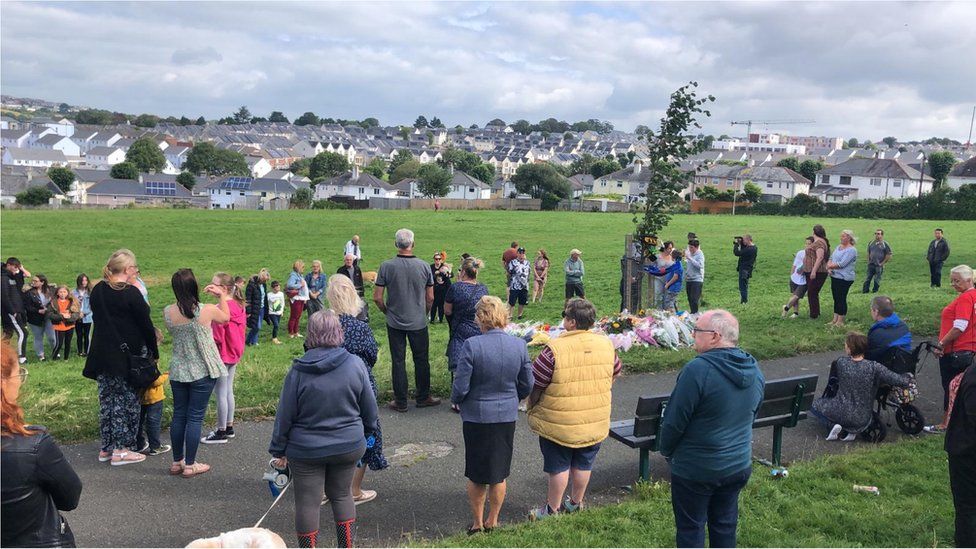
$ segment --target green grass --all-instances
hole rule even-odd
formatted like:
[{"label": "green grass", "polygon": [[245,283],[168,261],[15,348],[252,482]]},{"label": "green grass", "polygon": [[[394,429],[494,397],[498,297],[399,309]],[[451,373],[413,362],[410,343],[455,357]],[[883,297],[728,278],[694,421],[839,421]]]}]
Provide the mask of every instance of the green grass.
[{"label": "green grass", "polygon": [[[155,323],[162,324],[162,308],[173,301],[168,279],[178,267],[192,267],[202,281],[218,270],[247,276],[267,266],[275,279],[285,280],[295,259],[322,259],[329,274],[340,264],[343,244],[354,233],[361,234],[365,271],[375,270],[381,261],[393,255],[393,232],[407,226],[416,232],[418,257],[429,259],[436,250],[445,249],[454,265],[463,251],[485,259],[481,279],[495,295],[504,295],[504,279],[499,256],[514,238],[527,247],[531,255],[540,247],[548,250],[555,266],[544,303],[527,306],[526,318],[556,323],[561,309],[563,286],[559,269],[571,247],[583,249],[587,293],[602,314],[615,313],[619,304],[619,263],[625,234],[634,230],[630,215],[558,212],[445,211],[299,211],[265,212],[176,210],[119,210],[111,211],[3,211],[0,256],[18,256],[32,272],[45,274],[53,281],[70,284],[81,271],[96,278],[109,254],[121,246],[134,250],[149,289]],[[828,288],[821,294],[826,319],[781,321],[778,309],[787,297],[788,274],[794,253],[817,220],[807,218],[678,215],[662,236],[682,243],[686,232],[695,231],[702,241],[706,259],[705,306],[728,308],[741,319],[743,347],[761,359],[842,348],[843,331],[825,329],[832,304]],[[858,236],[868,237],[876,226],[884,227],[895,254],[886,271],[882,290],[893,295],[901,314],[919,335],[935,333],[940,309],[952,298],[952,289],[930,290],[924,254],[934,226],[942,226],[954,248],[950,264],[976,264],[976,248],[964,244],[963,235],[976,233],[976,222],[887,221],[826,219],[822,221],[834,241],[842,229],[852,228]],[[82,360],[74,358],[67,362],[28,363],[31,372],[23,401],[30,421],[45,424],[66,440],[97,436],[97,403],[94,383],[81,378]],[[247,349],[238,371],[237,402],[243,418],[273,414],[283,375],[302,346],[296,339],[278,347],[270,344],[270,329],[264,328],[260,347]],[[753,234],[760,249],[748,306],[739,306],[731,237],[746,232]],[[639,348],[622,357],[630,372],[654,371],[677,368],[693,355],[689,349],[673,352]],[[446,368],[447,325],[436,324],[431,327],[432,386],[438,394],[448,394],[450,378]],[[381,347],[376,374],[381,392],[390,392],[390,374],[383,317],[371,306],[372,325]],[[851,293],[850,325],[863,331],[869,327],[868,296]],[[163,343],[161,366],[168,363],[169,343]],[[864,275],[863,258],[857,276]]]},{"label": "green grass", "polygon": [[[756,466],[751,480],[741,494],[738,545],[745,547],[915,547],[952,546],[953,514],[946,462],[941,437],[928,437],[923,439],[863,449],[844,455],[836,455],[794,465],[788,478],[779,481],[770,477],[768,468]],[[621,504],[589,509],[579,514],[553,517],[540,522],[500,528],[489,535],[459,535],[435,541],[436,546],[452,547],[669,547],[674,545],[674,523],[668,482],[639,485],[634,496]],[[879,486],[880,496],[853,492],[853,484]]]}]

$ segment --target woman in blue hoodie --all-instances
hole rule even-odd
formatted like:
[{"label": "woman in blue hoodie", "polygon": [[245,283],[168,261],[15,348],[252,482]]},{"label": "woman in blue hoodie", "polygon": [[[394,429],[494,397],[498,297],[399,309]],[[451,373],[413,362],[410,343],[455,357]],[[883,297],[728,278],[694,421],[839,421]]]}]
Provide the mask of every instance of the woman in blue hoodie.
[{"label": "woman in blue hoodie", "polygon": [[[677,312],[676,304],[677,298],[681,291],[684,274],[683,268],[681,260],[682,256],[681,252],[673,249],[670,253],[671,263],[662,268],[658,268],[653,265],[644,267],[644,270],[655,276],[660,277],[663,282],[663,309],[675,312]],[[659,299],[656,295],[654,299]]]},{"label": "woman in blue hoodie", "polygon": [[331,504],[335,520],[338,547],[353,547],[356,512],[350,486],[356,466],[366,449],[366,438],[378,429],[378,410],[366,367],[361,359],[343,348],[344,337],[339,318],[332,310],[322,310],[310,317],[307,329],[307,353],[295,360],[284,380],[269,451],[279,467],[290,466],[294,485],[296,513],[295,521],[299,547],[315,547],[319,531],[320,509],[324,492]]}]

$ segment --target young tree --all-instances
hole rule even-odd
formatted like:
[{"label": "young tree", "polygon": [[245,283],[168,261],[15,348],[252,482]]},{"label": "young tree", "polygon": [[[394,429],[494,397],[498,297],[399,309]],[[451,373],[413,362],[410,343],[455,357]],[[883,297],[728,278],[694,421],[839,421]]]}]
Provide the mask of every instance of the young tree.
[{"label": "young tree", "polygon": [[859,144],[859,143],[857,139],[852,137],[846,143],[847,148],[858,148]]},{"label": "young tree", "polygon": [[288,117],[285,117],[281,111],[274,111],[269,115],[268,120],[269,122],[278,123],[289,123]]},{"label": "young tree", "polygon": [[882,141],[887,147],[892,148],[898,143],[897,138],[892,136],[888,136],[883,138]]},{"label": "young tree", "polygon": [[247,107],[242,105],[236,112],[233,116],[234,123],[239,124],[247,124],[251,120],[252,116],[250,112]]},{"label": "young tree", "polygon": [[450,192],[450,184],[452,177],[446,170],[434,164],[426,164],[421,167],[418,172],[418,191],[425,197],[432,198],[444,196]]},{"label": "young tree", "polygon": [[589,153],[584,153],[570,164],[569,169],[572,175],[581,174],[587,174],[591,173],[591,169],[597,159]]},{"label": "young tree", "polygon": [[933,179],[935,179],[935,189],[944,185],[949,174],[956,162],[955,156],[950,151],[941,151],[931,154],[928,158],[928,162],[930,166]]},{"label": "young tree", "polygon": [[762,198],[762,189],[752,181],[746,181],[743,188],[741,195],[744,199],[754,204],[760,202]]},{"label": "young tree", "polygon": [[50,190],[44,187],[31,187],[15,195],[16,203],[27,206],[31,206],[46,205],[54,195]]},{"label": "young tree", "polygon": [[704,150],[704,142],[686,138],[688,132],[701,127],[697,119],[698,115],[710,116],[710,112],[703,107],[714,100],[713,96],[697,98],[697,82],[691,82],[671,94],[669,107],[661,120],[658,132],[648,131],[639,137],[647,142],[648,156],[645,169],[649,170],[650,179],[647,187],[642,218],[634,214],[637,235],[658,235],[670,221],[672,208],[678,200],[680,191],[684,190],[693,179],[694,172],[686,173],[679,168],[681,161]]},{"label": "young tree", "polygon": [[777,162],[777,166],[787,168],[795,172],[799,172],[799,162],[797,157],[786,157]]},{"label": "young tree", "polygon": [[337,153],[325,151],[312,158],[309,168],[309,177],[314,180],[319,177],[323,177],[330,178],[342,174],[349,170],[349,164],[346,157]]},{"label": "young tree", "polygon": [[316,126],[320,125],[320,120],[314,113],[309,111],[304,113],[298,118],[295,120],[294,124],[300,126],[311,125]]},{"label": "young tree", "polygon": [[414,159],[411,159],[401,164],[391,172],[390,179],[390,183],[394,184],[404,179],[410,179],[418,177],[418,174],[421,167],[420,162]]},{"label": "young tree", "polygon": [[426,128],[430,126],[430,125],[426,118],[422,115],[418,116],[413,125],[414,128]]},{"label": "young tree", "polygon": [[377,178],[386,180],[387,176],[387,163],[382,158],[376,157],[371,160],[364,168],[363,171],[372,175]]},{"label": "young tree", "polygon": [[135,165],[129,162],[121,162],[121,163],[113,165],[110,171],[110,176],[115,179],[124,179],[137,180],[139,176],[139,170]]},{"label": "young tree", "polygon": [[176,178],[176,182],[183,186],[188,190],[192,190],[196,183],[196,177],[191,173],[187,171],[182,171]]},{"label": "young tree", "polygon": [[571,192],[571,187],[567,179],[558,173],[554,167],[547,163],[534,163],[521,165],[512,178],[512,182],[519,194],[527,194],[542,201],[542,209],[548,210],[555,209],[559,201],[570,196]]},{"label": "young tree", "polygon": [[445,126],[441,120],[437,117],[436,116],[430,120],[430,127],[433,128],[444,128]]},{"label": "young tree", "polygon": [[161,172],[166,164],[166,159],[162,151],[154,141],[148,138],[144,137],[135,141],[130,147],[126,154],[126,161],[136,166],[139,171],[144,172]]},{"label": "young tree", "polygon": [[590,167],[590,173],[594,178],[598,178],[608,174],[612,173],[621,169],[620,163],[615,159],[611,160],[607,159],[600,159],[593,162],[593,163]]},{"label": "young tree", "polygon": [[403,164],[413,159],[413,157],[409,150],[405,149],[399,149],[395,154],[388,168],[390,175],[398,168]]},{"label": "young tree", "polygon": [[294,209],[310,209],[314,197],[313,192],[310,188],[302,187],[295,191],[289,201],[290,207]]},{"label": "young tree", "polygon": [[47,175],[56,186],[64,192],[69,191],[71,184],[75,181],[76,177],[74,173],[70,169],[62,167],[52,167],[47,170]]},{"label": "young tree", "polygon": [[824,169],[826,166],[824,161],[808,159],[800,163],[796,171],[798,172],[806,178],[812,183],[816,183],[816,172]]},{"label": "young tree", "polygon": [[133,119],[132,124],[139,127],[150,128],[155,127],[158,123],[160,119],[157,116],[149,114],[141,114]]},{"label": "young tree", "polygon": [[311,158],[303,158],[293,162],[289,168],[292,173],[301,176],[308,177],[311,162]]},{"label": "young tree", "polygon": [[468,174],[486,184],[491,184],[495,177],[495,168],[493,165],[485,163],[481,163],[469,171]]}]

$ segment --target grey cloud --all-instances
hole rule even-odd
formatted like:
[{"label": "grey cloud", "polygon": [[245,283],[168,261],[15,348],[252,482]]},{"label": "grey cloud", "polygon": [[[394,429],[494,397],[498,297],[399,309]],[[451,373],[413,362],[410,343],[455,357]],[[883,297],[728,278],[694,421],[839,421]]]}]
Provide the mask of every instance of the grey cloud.
[{"label": "grey cloud", "polygon": [[204,65],[222,61],[223,57],[214,47],[199,48],[179,49],[174,51],[171,58],[171,62],[176,65]]}]

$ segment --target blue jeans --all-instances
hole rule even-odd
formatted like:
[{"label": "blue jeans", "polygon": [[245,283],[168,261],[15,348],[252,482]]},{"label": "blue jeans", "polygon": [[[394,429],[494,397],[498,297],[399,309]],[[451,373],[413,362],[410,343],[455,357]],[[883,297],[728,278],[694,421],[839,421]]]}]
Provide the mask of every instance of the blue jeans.
[{"label": "blue jeans", "polygon": [[170,431],[173,450],[174,461],[180,461],[185,457],[185,465],[191,465],[195,463],[195,457],[200,441],[203,420],[211,394],[217,379],[207,377],[188,383],[170,381],[173,395],[173,415]]},{"label": "blue jeans", "polygon": [[265,310],[263,306],[258,312],[256,323],[248,332],[245,341],[245,345],[252,345],[257,344],[262,326]]},{"label": "blue jeans", "polygon": [[672,503],[676,526],[676,547],[704,547],[705,537],[705,527],[707,522],[710,547],[736,547],[736,532],[738,516],[738,495],[747,483],[752,471],[750,467],[718,480],[705,482],[686,479],[672,475]]},{"label": "blue jeans", "polygon": [[161,447],[160,435],[162,416],[164,401],[159,402],[141,407],[140,422],[136,445],[138,449],[142,449],[148,441],[149,449],[156,449]]}]

